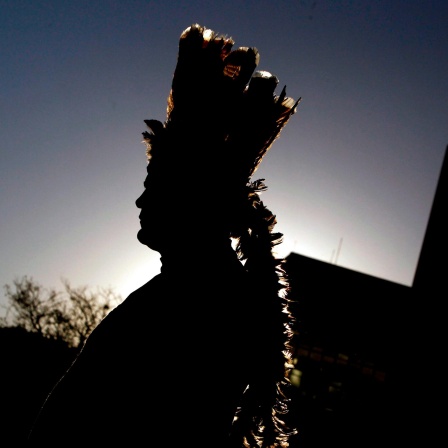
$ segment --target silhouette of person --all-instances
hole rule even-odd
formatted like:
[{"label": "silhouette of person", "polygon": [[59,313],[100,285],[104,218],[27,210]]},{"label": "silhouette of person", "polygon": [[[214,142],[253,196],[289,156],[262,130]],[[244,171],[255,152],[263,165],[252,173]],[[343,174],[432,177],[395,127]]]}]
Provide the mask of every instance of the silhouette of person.
[{"label": "silhouette of person", "polygon": [[254,71],[260,58],[256,48],[242,47],[232,51],[233,40],[194,23],[180,35],[178,58],[172,81],[165,121],[145,120],[149,130],[142,134],[147,147],[148,162],[143,194],[136,200],[141,226],[137,236],[139,241],[161,255],[161,272],[132,293],[117,307],[109,313],[90,335],[76,359],[48,396],[29,435],[29,445],[122,444],[126,446],[163,446],[226,447],[257,446],[257,441],[263,440],[263,446],[286,446],[294,430],[281,423],[287,409],[287,394],[293,317],[288,310],[288,285],[281,259],[275,258],[272,248],[281,242],[282,234],[272,232],[277,220],[260,199],[259,193],[266,188],[262,180],[251,181],[251,177],[266,152],[296,109],[298,102],[286,96],[285,88],[279,96],[274,93],[279,80],[269,72]]}]

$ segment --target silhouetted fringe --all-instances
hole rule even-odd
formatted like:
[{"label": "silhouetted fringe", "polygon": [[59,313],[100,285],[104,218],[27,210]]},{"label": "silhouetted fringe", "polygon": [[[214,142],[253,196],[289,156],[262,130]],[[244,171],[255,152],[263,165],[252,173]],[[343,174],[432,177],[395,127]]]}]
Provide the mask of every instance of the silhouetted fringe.
[{"label": "silhouetted fringe", "polygon": [[290,438],[296,434],[298,430],[289,427],[284,418],[288,412],[290,383],[289,374],[293,366],[292,362],[293,348],[292,343],[295,320],[289,308],[289,283],[284,267],[284,259],[274,257],[273,248],[282,242],[283,234],[272,232],[277,222],[275,216],[261,201],[258,193],[267,189],[263,178],[250,183],[246,187],[247,198],[246,207],[246,221],[238,231],[231,236],[237,240],[236,251],[251,278],[254,292],[258,296],[260,305],[264,311],[265,324],[271,331],[266,341],[267,345],[266,356],[259,370],[259,374],[246,390],[235,417],[232,436],[234,446],[243,446],[249,448],[288,448]]}]

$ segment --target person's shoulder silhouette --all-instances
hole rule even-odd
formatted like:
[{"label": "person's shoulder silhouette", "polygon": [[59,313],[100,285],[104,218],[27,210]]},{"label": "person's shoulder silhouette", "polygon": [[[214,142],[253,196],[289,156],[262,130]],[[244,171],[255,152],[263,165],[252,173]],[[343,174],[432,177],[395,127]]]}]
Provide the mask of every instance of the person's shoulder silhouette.
[{"label": "person's shoulder silhouette", "polygon": [[196,23],[182,32],[165,121],[145,120],[149,130],[142,134],[147,147],[148,162],[144,193],[136,200],[141,227],[137,235],[138,241],[161,254],[161,272],[130,295],[104,319],[90,335],[75,361],[48,396],[29,436],[29,445],[72,443],[123,443],[129,446],[157,443],[165,446],[226,447],[257,446],[284,447],[295,430],[282,425],[282,414],[287,412],[287,394],[293,317],[288,311],[288,283],[280,260],[271,249],[282,241],[282,234],[273,232],[277,219],[260,199],[259,193],[267,188],[262,180],[251,179],[263,157],[295,110],[298,102],[286,96],[285,88],[278,96],[275,92],[279,79],[267,71],[255,71],[259,58],[257,48],[241,47],[233,50],[234,41]]}]

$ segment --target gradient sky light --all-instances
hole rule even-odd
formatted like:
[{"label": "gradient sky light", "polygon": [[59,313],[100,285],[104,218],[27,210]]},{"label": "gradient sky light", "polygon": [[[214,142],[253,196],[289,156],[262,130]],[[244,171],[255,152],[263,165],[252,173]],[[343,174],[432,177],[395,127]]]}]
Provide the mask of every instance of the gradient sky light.
[{"label": "gradient sky light", "polygon": [[285,256],[291,251],[406,285],[411,286],[448,138],[448,1],[340,1],[129,1],[0,0],[0,131],[0,207],[0,282],[2,286],[26,274],[44,286],[62,289],[61,279],[68,279],[72,286],[111,287],[124,297],[159,271],[159,254],[141,245],[135,238],[140,225],[135,200],[142,192],[147,163],[141,136],[146,118],[163,120],[181,32],[194,22],[235,38],[235,46],[256,46],[261,54],[259,69],[275,73],[291,98],[303,97],[299,107],[253,177],[266,179],[268,190],[261,198],[278,217],[277,229],[286,237],[278,252]]}]

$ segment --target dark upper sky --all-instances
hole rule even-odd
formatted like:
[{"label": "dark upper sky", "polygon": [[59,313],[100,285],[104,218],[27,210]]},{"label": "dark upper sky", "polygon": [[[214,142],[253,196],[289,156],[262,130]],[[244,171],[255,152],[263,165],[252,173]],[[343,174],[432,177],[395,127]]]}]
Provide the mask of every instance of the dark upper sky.
[{"label": "dark upper sky", "polygon": [[196,22],[235,39],[235,46],[257,46],[261,56],[259,68],[276,74],[292,98],[302,97],[301,104],[253,177],[266,179],[269,190],[261,197],[278,218],[277,230],[286,236],[279,252],[285,255],[292,251],[400,283],[411,285],[448,137],[448,1],[346,1],[128,1],[0,0],[0,86],[1,173],[0,284],[28,274],[47,287],[61,287],[60,278],[68,279],[73,286],[111,287],[124,296],[159,270],[159,254],[139,244],[136,238],[139,225],[135,200],[142,191],[146,168],[145,147],[140,141],[145,119],[163,119],[181,31]]}]

